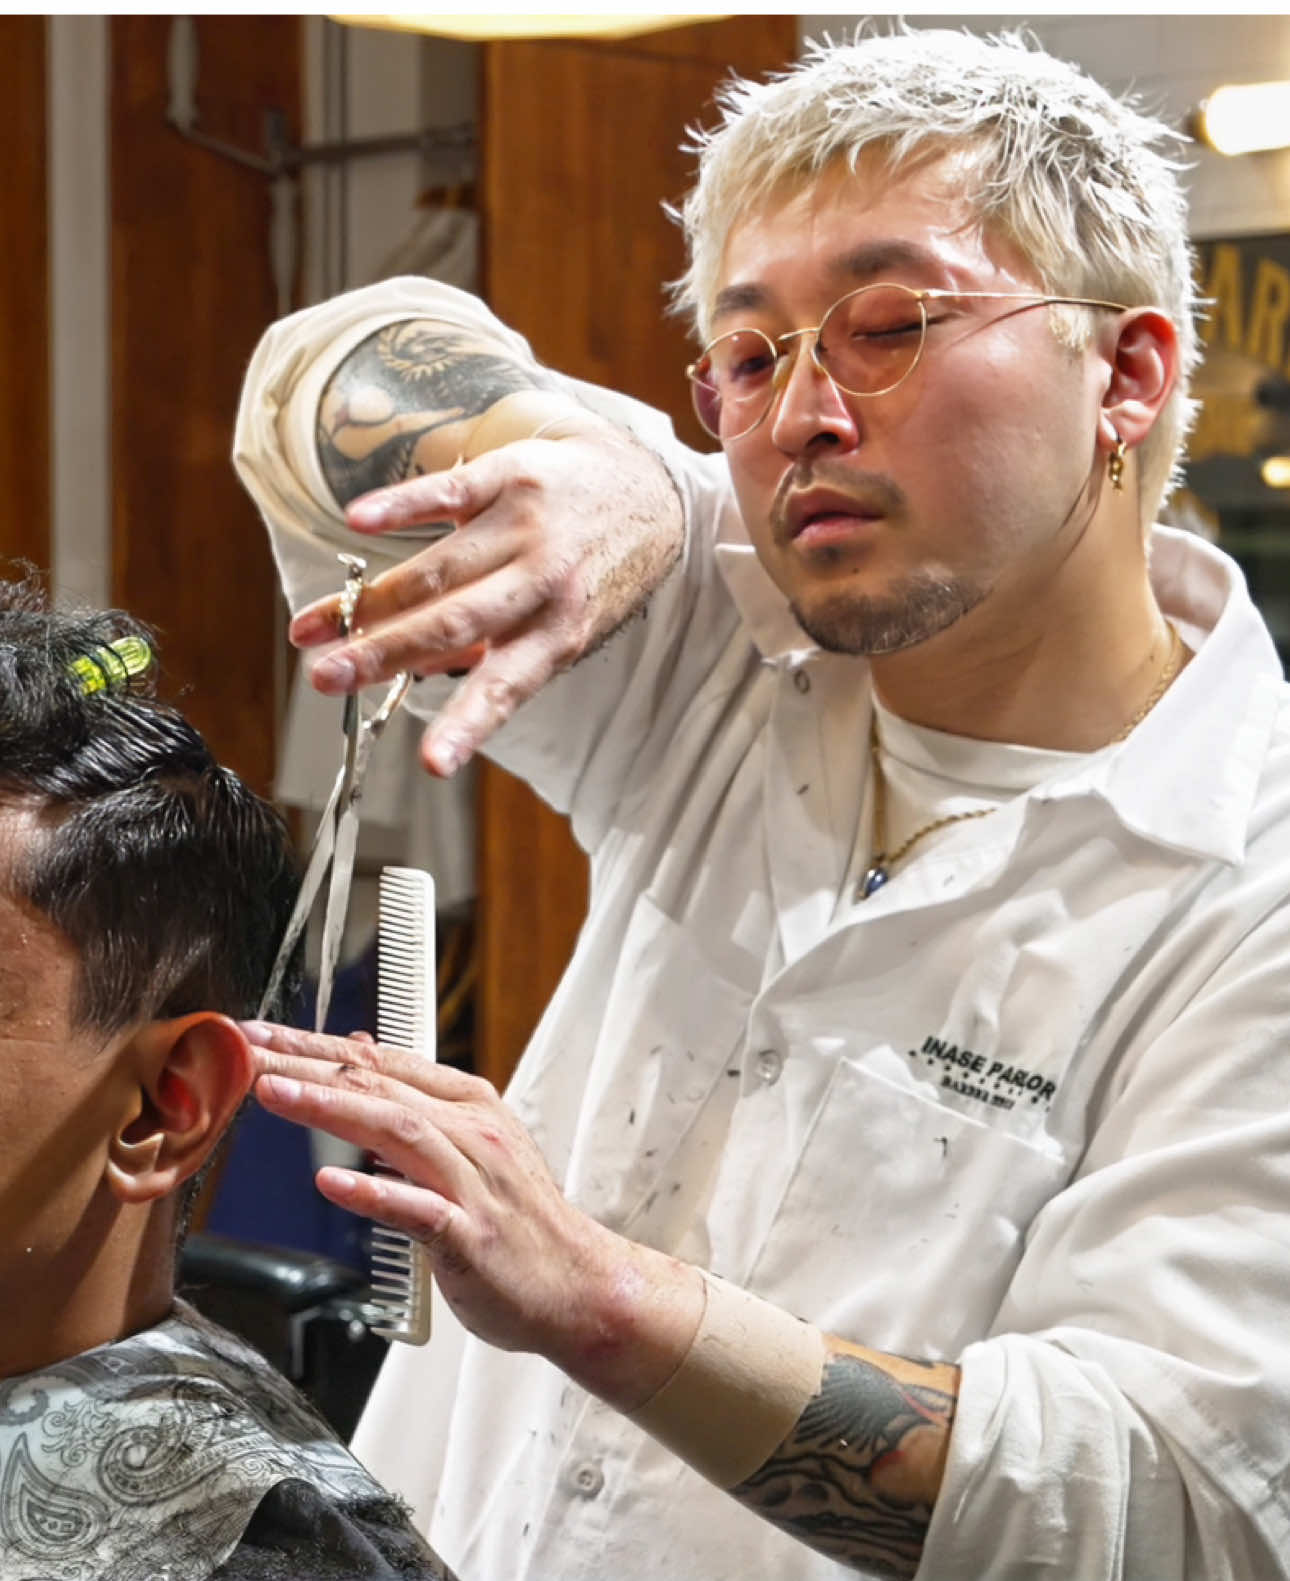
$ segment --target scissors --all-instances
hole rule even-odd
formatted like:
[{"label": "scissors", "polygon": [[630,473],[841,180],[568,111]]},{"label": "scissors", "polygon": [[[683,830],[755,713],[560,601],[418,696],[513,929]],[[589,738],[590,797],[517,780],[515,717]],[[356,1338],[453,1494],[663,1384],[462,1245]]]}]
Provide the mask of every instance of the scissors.
[{"label": "scissors", "polygon": [[[324,922],[314,1030],[323,1031],[329,1007],[351,893],[359,820],[359,803],[373,748],[390,719],[404,701],[414,678],[408,671],[397,674],[376,711],[365,720],[357,694],[345,698],[342,714],[343,749],[340,769],[322,815],[296,903],[285,932],[257,1014],[263,1019],[278,997],[285,973],[329,869],[330,875]],[[344,553],[337,555],[347,572],[339,603],[339,636],[346,639],[352,632],[367,563],[359,557]]]}]

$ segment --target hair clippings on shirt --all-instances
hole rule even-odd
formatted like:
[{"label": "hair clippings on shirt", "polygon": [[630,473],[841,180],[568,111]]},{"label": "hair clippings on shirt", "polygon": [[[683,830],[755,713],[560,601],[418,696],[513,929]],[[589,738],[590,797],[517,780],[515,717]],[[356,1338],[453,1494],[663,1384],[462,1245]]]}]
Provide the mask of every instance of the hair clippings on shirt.
[{"label": "hair clippings on shirt", "polygon": [[82,694],[88,696],[115,689],[128,688],[151,668],[154,656],[150,645],[144,638],[128,634],[72,660],[68,666],[69,672],[79,683]]}]

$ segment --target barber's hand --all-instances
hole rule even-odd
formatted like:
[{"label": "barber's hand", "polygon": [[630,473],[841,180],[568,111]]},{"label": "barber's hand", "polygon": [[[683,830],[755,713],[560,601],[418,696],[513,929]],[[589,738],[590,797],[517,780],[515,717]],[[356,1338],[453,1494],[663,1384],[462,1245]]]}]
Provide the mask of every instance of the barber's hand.
[{"label": "barber's hand", "polygon": [[566,1201],[532,1139],[489,1082],[364,1038],[344,1039],[259,1023],[247,1023],[257,1072],[256,1097],[270,1111],[373,1151],[408,1178],[404,1181],[328,1166],[318,1172],[317,1187],[330,1201],[401,1231],[426,1245],[439,1289],[468,1329],[495,1347],[542,1353],[578,1382],[622,1410],[632,1410],[659,1389],[683,1359],[702,1315],[704,1287],[698,1270],[616,1235]]},{"label": "barber's hand", "polygon": [[470,671],[422,738],[422,759],[430,772],[450,776],[529,697],[621,626],[647,599],[677,558],[684,537],[680,503],[666,471],[651,451],[590,412],[562,418],[549,437],[518,440],[465,462],[364,496],[350,504],[346,520],[355,531],[376,534],[450,520],[459,529],[374,579],[361,595],[357,637],[336,643],[339,599],[333,596],[307,607],[291,622],[290,639],[302,649],[328,644],[309,664],[310,680],[322,692],[343,694],[409,669],[419,676],[466,668]]}]

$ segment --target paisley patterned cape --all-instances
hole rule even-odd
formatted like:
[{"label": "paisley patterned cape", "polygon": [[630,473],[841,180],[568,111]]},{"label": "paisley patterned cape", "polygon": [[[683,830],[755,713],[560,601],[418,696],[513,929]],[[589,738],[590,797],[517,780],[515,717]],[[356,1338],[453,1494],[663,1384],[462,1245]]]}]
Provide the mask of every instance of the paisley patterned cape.
[{"label": "paisley patterned cape", "polygon": [[300,1396],[258,1353],[180,1301],[170,1317],[149,1330],[20,1377],[0,1380],[0,1581],[205,1581],[235,1548],[262,1497],[287,1478],[305,1480],[341,1505],[388,1497]]}]

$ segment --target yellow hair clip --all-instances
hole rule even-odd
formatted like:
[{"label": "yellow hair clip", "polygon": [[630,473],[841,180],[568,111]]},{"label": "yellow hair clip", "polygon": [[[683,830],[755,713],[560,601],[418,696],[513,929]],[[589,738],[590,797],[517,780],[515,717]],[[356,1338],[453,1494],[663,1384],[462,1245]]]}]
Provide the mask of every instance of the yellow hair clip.
[{"label": "yellow hair clip", "polygon": [[152,649],[145,639],[132,635],[119,638],[71,661],[68,667],[70,673],[79,680],[82,693],[88,696],[116,686],[128,686],[131,681],[147,672],[153,661]]}]

